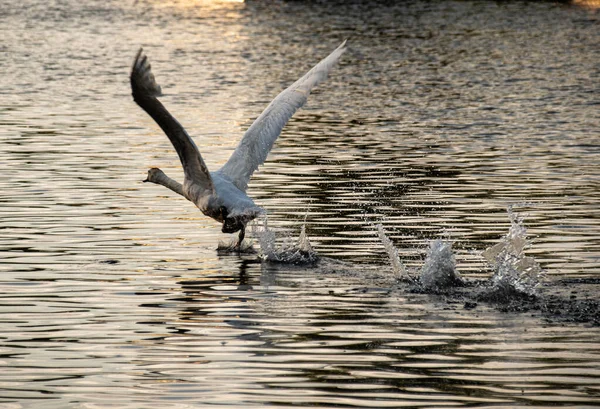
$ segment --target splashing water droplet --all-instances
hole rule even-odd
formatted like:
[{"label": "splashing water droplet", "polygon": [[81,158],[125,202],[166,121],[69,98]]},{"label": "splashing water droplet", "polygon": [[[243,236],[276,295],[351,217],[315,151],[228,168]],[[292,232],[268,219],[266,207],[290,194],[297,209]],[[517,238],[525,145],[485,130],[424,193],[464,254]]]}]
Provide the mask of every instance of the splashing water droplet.
[{"label": "splashing water droplet", "polygon": [[400,279],[407,279],[413,281],[399,257],[398,250],[393,244],[389,238],[386,234],[381,223],[376,225],[378,235],[383,244],[390,261],[394,274]]},{"label": "splashing water droplet", "polygon": [[260,256],[265,261],[281,263],[303,265],[310,264],[314,264],[319,261],[319,257],[310,244],[306,231],[305,224],[302,225],[299,237],[296,241],[291,237],[286,237],[282,245],[278,247],[276,233],[268,228],[268,221],[266,216],[264,216],[262,228],[256,223],[252,225],[252,235],[258,239],[260,247]]},{"label": "splashing water droplet", "polygon": [[463,280],[456,269],[455,257],[452,250],[452,242],[439,239],[431,242],[424,264],[421,270],[420,281],[423,289],[430,291],[439,291],[451,287],[464,284]]},{"label": "splashing water droplet", "polygon": [[252,226],[252,235],[258,239],[260,248],[261,257],[264,259],[269,257],[269,255],[275,254],[275,239],[276,241],[275,233],[268,228],[268,219],[266,215],[262,217],[263,221],[262,227],[255,223]]},{"label": "splashing water droplet", "polygon": [[533,257],[524,256],[524,250],[531,244],[527,237],[527,230],[523,222],[523,218],[508,208],[508,214],[511,221],[511,226],[508,232],[501,242],[487,249],[482,253],[484,257],[492,267],[494,274],[491,280],[492,287],[486,296],[499,301],[519,295],[533,297],[537,296],[543,271]]},{"label": "splashing water droplet", "polygon": [[306,226],[304,223],[301,227],[301,230],[298,241],[298,249],[301,251],[308,253],[314,253],[316,254],[312,247],[308,238],[308,236],[306,233]]}]

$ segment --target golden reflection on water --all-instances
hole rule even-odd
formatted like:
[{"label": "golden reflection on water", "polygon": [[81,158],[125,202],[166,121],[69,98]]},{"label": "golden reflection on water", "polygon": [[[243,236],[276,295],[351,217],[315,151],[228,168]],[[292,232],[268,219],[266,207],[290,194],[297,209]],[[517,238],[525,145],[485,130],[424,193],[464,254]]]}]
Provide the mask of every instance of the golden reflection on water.
[{"label": "golden reflection on water", "polygon": [[223,9],[237,7],[237,5],[244,3],[244,0],[178,0],[160,1],[160,0],[155,2],[157,6],[165,7],[167,8],[171,7],[186,8],[200,8],[212,10],[217,9]]},{"label": "golden reflection on water", "polygon": [[600,0],[573,0],[573,4],[586,8],[593,9],[600,9]]}]

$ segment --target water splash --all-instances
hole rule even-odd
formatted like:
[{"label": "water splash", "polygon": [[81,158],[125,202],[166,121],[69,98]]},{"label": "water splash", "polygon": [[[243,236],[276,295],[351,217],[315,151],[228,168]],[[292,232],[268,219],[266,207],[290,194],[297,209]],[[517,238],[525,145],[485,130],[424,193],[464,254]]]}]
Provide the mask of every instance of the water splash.
[{"label": "water splash", "polygon": [[456,269],[455,257],[452,248],[452,242],[444,240],[438,239],[431,242],[423,267],[422,267],[419,279],[422,288],[427,291],[440,291],[452,287],[464,284],[464,281]]},{"label": "water splash", "polygon": [[229,242],[219,241],[217,248],[217,252],[220,254],[232,253],[241,254],[254,254],[257,252],[253,247],[252,241],[248,240],[243,240],[241,246],[238,246],[238,239],[236,234],[235,238],[231,238]]},{"label": "water splash", "polygon": [[452,249],[452,242],[444,240],[436,240],[431,243],[425,260],[420,272],[418,279],[413,278],[401,260],[397,249],[386,234],[381,224],[377,224],[377,229],[379,237],[383,244],[395,274],[399,279],[408,281],[417,286],[419,290],[430,292],[436,292],[451,287],[464,284],[463,280],[456,269],[455,262],[455,258]]},{"label": "water splash", "polygon": [[262,218],[263,222],[261,227],[257,222],[252,225],[252,233],[253,237],[257,238],[260,246],[260,252],[263,259],[271,255],[276,254],[276,237],[275,232],[268,228],[268,219],[266,215]]},{"label": "water splash", "polygon": [[268,219],[264,215],[262,226],[258,223],[252,225],[252,235],[257,238],[260,246],[260,257],[265,261],[290,264],[303,265],[310,265],[319,262],[319,257],[312,247],[306,233],[305,223],[302,224],[300,234],[297,239],[289,236],[284,238],[281,245],[277,245],[277,238],[275,232],[268,228]]},{"label": "water splash", "polygon": [[525,256],[524,251],[531,244],[527,237],[527,230],[523,222],[523,218],[508,208],[508,215],[511,221],[511,226],[508,232],[501,242],[485,250],[482,254],[495,272],[491,280],[491,288],[486,294],[488,298],[498,301],[504,301],[518,296],[537,297],[543,271],[533,257]]},{"label": "water splash", "polygon": [[402,262],[399,256],[398,250],[393,244],[389,238],[386,234],[381,223],[376,225],[378,235],[385,249],[390,261],[393,270],[397,278],[411,281],[415,281],[409,275],[405,266]]}]

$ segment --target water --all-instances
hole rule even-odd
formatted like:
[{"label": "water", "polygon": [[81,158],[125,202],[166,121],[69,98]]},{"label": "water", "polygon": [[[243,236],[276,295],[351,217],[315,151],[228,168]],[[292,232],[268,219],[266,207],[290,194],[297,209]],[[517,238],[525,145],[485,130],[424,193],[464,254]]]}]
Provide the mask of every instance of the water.
[{"label": "water", "polygon": [[541,267],[534,258],[525,255],[525,249],[531,245],[527,237],[527,231],[521,218],[509,209],[509,214],[511,221],[511,226],[508,233],[502,241],[486,250],[483,255],[491,265],[494,272],[492,279],[494,291],[513,293],[511,292],[521,293],[528,296],[537,296],[539,287],[543,278]]},{"label": "water", "polygon": [[388,236],[383,228],[382,224],[378,224],[376,227],[377,229],[378,235],[384,247],[387,254],[393,271],[398,278],[411,281],[415,279],[409,275],[404,264],[400,258],[398,248],[396,248]]},{"label": "water", "polygon": [[[306,233],[306,226],[304,223],[300,229],[300,233],[298,239],[288,236],[281,244],[281,239],[278,238],[276,233],[268,227],[268,218],[263,216],[262,226],[258,226],[258,223],[252,224],[252,230],[253,236],[257,238],[260,249],[259,257],[263,261],[273,263],[279,263],[295,265],[316,265],[319,261],[319,256],[314,250]],[[249,251],[253,251],[253,247],[250,247]],[[248,250],[244,250],[241,252],[248,252]]]},{"label": "water", "polygon": [[[391,5],[284,2],[121,1],[49,2],[4,1],[0,15],[0,281],[0,408],[130,407],[420,407],[597,407],[600,403],[600,338],[597,296],[600,279],[599,158],[599,13],[593,8],[547,2],[419,1]],[[252,237],[255,254],[217,251],[219,241],[229,241],[218,225],[166,189],[141,183],[149,167],[157,166],[181,180],[178,158],[160,130],[131,100],[127,75],[136,50],[142,45],[150,57],[167,106],[195,138],[211,170],[225,162],[244,131],[273,97],[347,37],[351,49],[286,128],[265,164],[250,182],[249,194],[268,211],[274,251],[309,243],[320,261],[312,266],[263,261],[259,235]],[[482,252],[506,242],[513,226],[526,228],[528,244],[517,254],[544,273],[532,299],[487,300],[478,292],[498,276]],[[380,223],[406,270],[415,277],[424,268],[430,243],[453,243],[448,256],[467,285],[431,295],[397,279],[377,230]],[[524,222],[506,216],[509,206]]]}]

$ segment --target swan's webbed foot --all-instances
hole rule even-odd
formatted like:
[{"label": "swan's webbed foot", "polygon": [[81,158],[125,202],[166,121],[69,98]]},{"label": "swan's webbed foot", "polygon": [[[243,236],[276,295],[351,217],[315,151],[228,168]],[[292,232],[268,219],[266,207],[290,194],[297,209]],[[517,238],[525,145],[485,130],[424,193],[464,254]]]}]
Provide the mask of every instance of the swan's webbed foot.
[{"label": "swan's webbed foot", "polygon": [[241,217],[228,217],[223,222],[223,226],[221,231],[224,233],[234,233],[239,232],[237,242],[235,242],[235,238],[229,246],[230,251],[234,251],[240,253],[245,253],[252,252],[252,245],[249,243],[244,244],[245,232],[247,220],[245,220]]}]

